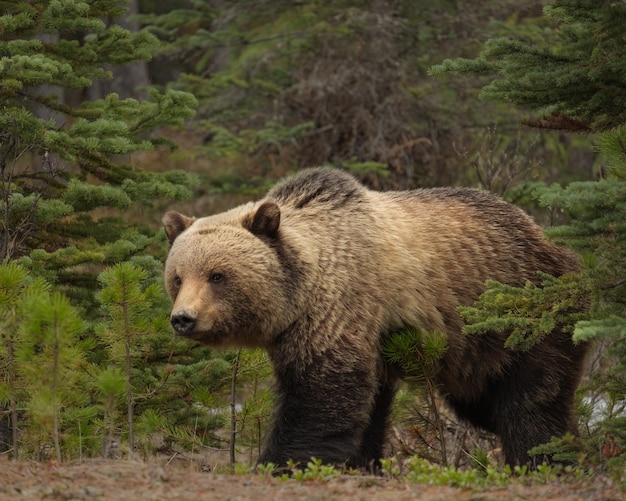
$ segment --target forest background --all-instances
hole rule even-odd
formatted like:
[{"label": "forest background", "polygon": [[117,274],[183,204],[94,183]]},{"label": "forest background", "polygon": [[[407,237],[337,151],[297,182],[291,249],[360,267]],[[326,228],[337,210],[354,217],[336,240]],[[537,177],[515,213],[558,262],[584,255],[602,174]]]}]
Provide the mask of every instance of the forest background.
[{"label": "forest background", "polygon": [[[558,319],[576,317],[575,339],[597,341],[588,376],[580,393],[581,440],[568,439],[549,445],[546,451],[602,466],[623,465],[626,436],[624,352],[625,320],[624,222],[626,218],[625,53],[626,4],[608,1],[491,1],[469,7],[454,1],[201,1],[35,0],[0,2],[0,286],[0,448],[14,459],[69,459],[161,454],[195,460],[212,468],[227,461],[253,464],[271,413],[271,370],[263,353],[254,351],[217,352],[172,336],[168,321],[169,304],[160,279],[167,247],[158,219],[169,208],[202,217],[260,196],[275,180],[299,168],[325,164],[347,169],[377,190],[449,185],[473,186],[491,190],[531,212],[555,240],[573,246],[583,257],[585,269],[578,277],[547,281],[543,289],[496,288],[465,314],[476,329],[508,328],[510,349],[529,349]],[[394,418],[392,452],[404,456],[417,453],[435,461],[458,466],[478,461],[499,462],[496,440],[457,422],[441,405],[424,372],[422,380],[399,395]],[[582,317],[568,309],[571,300],[582,295],[590,297],[591,311]]]}]

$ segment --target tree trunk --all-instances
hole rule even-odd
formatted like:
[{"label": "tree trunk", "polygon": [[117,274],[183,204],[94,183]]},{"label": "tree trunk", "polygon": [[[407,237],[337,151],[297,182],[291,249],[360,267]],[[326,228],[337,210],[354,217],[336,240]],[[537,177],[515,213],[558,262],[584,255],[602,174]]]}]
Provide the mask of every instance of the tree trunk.
[{"label": "tree trunk", "polygon": [[60,443],[59,408],[59,391],[58,387],[59,381],[59,360],[60,344],[58,339],[59,333],[56,328],[54,333],[55,337],[54,351],[52,392],[53,396],[53,438],[57,462],[61,463],[62,458],[61,454]]},{"label": "tree trunk", "polygon": [[11,414],[10,419],[10,423],[12,435],[13,457],[13,461],[18,461],[18,419],[16,393],[16,381],[14,353],[14,349],[12,341],[10,339],[7,344],[7,364],[9,372],[10,409]]},{"label": "tree trunk", "polygon": [[[95,81],[91,87],[86,91],[86,96],[88,100],[93,100],[102,98],[110,93],[114,93],[118,94],[120,98],[132,98],[141,99],[145,98],[147,94],[145,88],[151,83],[149,76],[147,62],[142,60],[123,65],[107,65],[106,69],[110,70],[113,75],[112,79]],[[139,13],[138,0],[130,0],[128,3],[128,10],[121,18],[110,20],[108,24],[116,24],[134,33],[138,32],[140,29],[139,23],[128,18]]]},{"label": "tree trunk", "polygon": [[234,361],[233,365],[231,383],[231,400],[230,404],[231,410],[231,424],[230,449],[230,460],[231,468],[233,468],[236,460],[235,453],[235,444],[237,432],[236,413],[236,386],[241,350],[239,350]]},{"label": "tree trunk", "polygon": [[132,358],[131,360],[132,350],[131,344],[132,340],[132,335],[129,324],[129,317],[126,302],[123,307],[124,311],[125,333],[126,337],[125,342],[126,358],[125,362],[126,382],[126,392],[129,434],[129,458],[132,459],[134,452],[134,403],[132,391],[131,380]]}]

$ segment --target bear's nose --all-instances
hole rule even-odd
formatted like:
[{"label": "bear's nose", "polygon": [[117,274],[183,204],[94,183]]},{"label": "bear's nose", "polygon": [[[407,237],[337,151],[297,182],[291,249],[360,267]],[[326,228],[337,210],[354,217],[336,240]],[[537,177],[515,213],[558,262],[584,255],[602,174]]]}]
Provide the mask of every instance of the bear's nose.
[{"label": "bear's nose", "polygon": [[196,323],[196,318],[187,312],[183,311],[172,315],[170,321],[171,325],[178,334],[186,334],[192,331]]}]

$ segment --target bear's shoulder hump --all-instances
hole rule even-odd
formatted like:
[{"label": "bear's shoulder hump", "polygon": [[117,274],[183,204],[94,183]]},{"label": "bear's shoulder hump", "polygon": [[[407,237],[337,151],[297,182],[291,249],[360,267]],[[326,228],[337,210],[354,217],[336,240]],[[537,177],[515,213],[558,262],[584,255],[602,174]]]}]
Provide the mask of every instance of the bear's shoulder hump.
[{"label": "bear's shoulder hump", "polygon": [[269,191],[267,198],[275,200],[282,204],[290,205],[297,209],[301,209],[314,204],[326,205],[330,208],[339,208],[351,203],[357,203],[363,200],[367,189],[349,174],[340,170],[326,167],[305,169],[285,179]]}]

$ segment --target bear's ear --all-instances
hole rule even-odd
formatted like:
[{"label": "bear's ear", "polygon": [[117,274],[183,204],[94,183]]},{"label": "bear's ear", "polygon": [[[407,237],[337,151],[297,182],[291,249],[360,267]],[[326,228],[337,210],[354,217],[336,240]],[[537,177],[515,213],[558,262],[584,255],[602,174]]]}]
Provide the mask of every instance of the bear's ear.
[{"label": "bear's ear", "polygon": [[175,211],[169,211],[163,216],[162,221],[164,228],[170,244],[172,244],[176,238],[194,222],[196,218],[191,218],[183,215]]},{"label": "bear's ear", "polygon": [[256,236],[263,236],[271,238],[275,238],[277,235],[280,223],[280,219],[281,215],[279,206],[274,202],[265,202],[260,205],[254,214],[245,218],[243,222],[243,226]]}]

